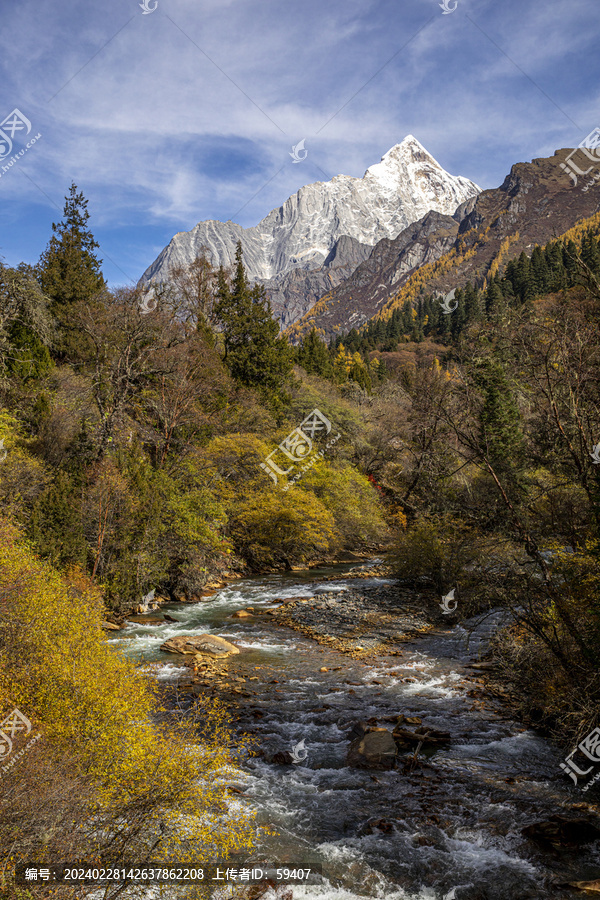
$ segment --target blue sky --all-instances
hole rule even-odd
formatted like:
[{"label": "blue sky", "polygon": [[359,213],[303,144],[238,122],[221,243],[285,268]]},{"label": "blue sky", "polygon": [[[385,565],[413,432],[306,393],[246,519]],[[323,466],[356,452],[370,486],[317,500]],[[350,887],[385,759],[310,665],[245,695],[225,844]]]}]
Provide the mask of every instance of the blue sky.
[{"label": "blue sky", "polygon": [[[1,0],[0,62],[2,91],[1,121],[17,107],[32,123],[31,135],[15,134],[13,154],[40,132],[41,138],[4,173],[0,159],[0,253],[7,265],[37,261],[60,214],[72,179],[89,199],[90,225],[101,246],[105,275],[112,285],[135,281],[177,231],[188,230],[203,219],[235,220],[246,227],[255,223],[303,185],[342,173],[357,176],[411,132],[450,173],[468,176],[483,187],[499,186],[513,163],[552,154],[557,147],[574,147],[600,123],[599,0],[447,0],[454,12],[444,15],[438,0],[160,0],[154,12],[144,14],[138,0],[66,1]],[[293,164],[289,150],[303,138],[308,154],[301,164]]]}]

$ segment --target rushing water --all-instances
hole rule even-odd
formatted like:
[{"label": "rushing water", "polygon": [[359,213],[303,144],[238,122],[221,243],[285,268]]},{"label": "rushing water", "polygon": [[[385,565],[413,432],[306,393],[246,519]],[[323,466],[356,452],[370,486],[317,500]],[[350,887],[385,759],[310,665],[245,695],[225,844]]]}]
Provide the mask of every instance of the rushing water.
[{"label": "rushing water", "polygon": [[[320,860],[326,877],[320,885],[293,888],[294,899],[347,900],[366,897],[402,900],[514,900],[582,897],[581,893],[557,888],[560,882],[591,879],[600,876],[600,850],[597,843],[565,852],[540,848],[520,834],[524,826],[556,814],[578,817],[572,805],[586,801],[586,795],[570,787],[558,766],[563,754],[534,732],[505,717],[500,707],[477,698],[477,674],[463,666],[478,659],[494,622],[489,619],[469,637],[460,625],[404,645],[401,658],[382,657],[377,664],[356,661],[270,622],[268,615],[247,620],[230,618],[234,611],[249,606],[259,609],[287,597],[311,597],[318,591],[360,589],[362,581],[323,582],[324,576],[347,571],[339,568],[250,579],[222,589],[210,602],[161,608],[180,621],[157,626],[132,624],[110,640],[131,656],[161,665],[157,677],[170,680],[177,676],[176,659],[157,649],[168,637],[184,633],[216,633],[237,644],[242,653],[223,662],[227,682],[251,692],[234,713],[241,730],[255,732],[265,755],[249,759],[239,787],[279,834],[266,838],[263,850],[273,862]],[[451,733],[453,742],[412,772],[359,770],[345,766],[349,730],[355,722],[399,714],[421,717],[423,723]],[[267,762],[277,751],[290,751],[303,740],[307,759],[293,766]],[[235,683],[236,672],[259,680]]]}]

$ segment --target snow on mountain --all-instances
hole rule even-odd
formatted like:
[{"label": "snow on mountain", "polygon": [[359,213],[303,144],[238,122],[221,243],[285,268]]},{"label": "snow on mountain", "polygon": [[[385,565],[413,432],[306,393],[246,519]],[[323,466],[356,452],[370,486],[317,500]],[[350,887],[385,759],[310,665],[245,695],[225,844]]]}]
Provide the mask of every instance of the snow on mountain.
[{"label": "snow on mountain", "polygon": [[394,238],[408,226],[432,210],[451,215],[461,203],[480,192],[480,188],[469,179],[448,174],[413,135],[409,135],[385,154],[379,163],[369,167],[362,178],[340,175],[327,182],[317,182],[303,187],[280,207],[271,211],[258,225],[246,229],[230,221],[224,223],[213,220],[200,222],[191,231],[178,233],[143,274],[141,282],[167,280],[170,267],[190,264],[203,247],[208,250],[214,264],[228,266],[234,262],[237,241],[241,240],[249,280],[280,285],[284,274],[296,269],[313,270],[321,267],[342,236],[349,236],[359,243],[372,247],[383,238]]}]

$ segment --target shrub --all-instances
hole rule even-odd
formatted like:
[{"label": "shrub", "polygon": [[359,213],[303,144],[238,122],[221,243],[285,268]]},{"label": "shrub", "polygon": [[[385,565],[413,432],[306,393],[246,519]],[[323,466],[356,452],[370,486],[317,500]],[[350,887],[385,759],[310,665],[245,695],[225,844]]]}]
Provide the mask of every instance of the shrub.
[{"label": "shrub", "polygon": [[[64,851],[77,850],[80,858],[100,863],[191,861],[197,865],[251,845],[254,828],[252,812],[231,804],[222,779],[233,775],[232,742],[222,709],[207,702],[198,704],[197,715],[176,720],[161,706],[148,681],[131,662],[109,649],[101,628],[103,609],[100,594],[77,568],[63,578],[48,564],[38,560],[12,527],[1,524],[0,529],[0,704],[4,715],[17,706],[41,734],[35,754],[27,754],[24,766],[16,766],[0,782],[0,866],[24,860],[64,858]],[[27,791],[20,782],[20,801],[15,805],[15,779],[25,777]],[[50,809],[46,797],[55,797]]]}]

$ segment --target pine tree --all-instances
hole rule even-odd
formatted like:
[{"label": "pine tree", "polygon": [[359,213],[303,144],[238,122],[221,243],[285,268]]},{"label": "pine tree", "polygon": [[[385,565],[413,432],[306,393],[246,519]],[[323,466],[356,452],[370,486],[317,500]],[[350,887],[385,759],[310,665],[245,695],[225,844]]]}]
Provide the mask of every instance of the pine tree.
[{"label": "pine tree", "polygon": [[528,256],[522,251],[517,261],[515,269],[515,280],[513,281],[516,296],[524,303],[532,299],[535,295],[536,291],[531,269],[531,262]]},{"label": "pine tree", "polygon": [[480,364],[476,373],[476,380],[482,392],[483,402],[479,415],[480,441],[487,457],[497,470],[508,474],[510,480],[515,479],[521,468],[524,443],[521,416],[510,380],[501,363],[497,360],[488,359]]},{"label": "pine tree", "polygon": [[541,296],[547,293],[550,288],[551,279],[545,256],[540,247],[536,245],[531,257],[531,272],[533,285],[533,289],[536,295]]},{"label": "pine tree", "polygon": [[0,371],[4,369],[16,376],[25,380],[42,377],[47,374],[51,365],[49,349],[54,337],[54,322],[49,310],[49,298],[43,294],[31,268],[23,263],[16,269],[6,268],[0,264]]},{"label": "pine tree", "polygon": [[581,250],[581,257],[584,263],[589,267],[592,272],[600,272],[600,251],[598,242],[589,230],[582,239]]},{"label": "pine tree", "polygon": [[503,292],[498,281],[495,277],[487,287],[485,298],[485,302],[486,314],[488,318],[494,320],[501,312],[505,306],[505,300]]},{"label": "pine tree", "polygon": [[463,329],[466,322],[466,317],[465,294],[462,290],[458,289],[455,294],[454,301],[457,305],[455,311],[446,317],[451,319],[450,325],[452,336],[455,340],[459,336]]},{"label": "pine tree", "polygon": [[87,210],[88,201],[72,182],[69,194],[65,199],[65,203],[62,222],[52,224],[53,234],[38,264],[39,275],[42,289],[53,300],[53,311],[58,313],[63,312],[75,301],[88,300],[106,285],[100,269],[102,260],[97,258],[94,251],[99,247],[87,225],[90,215]]},{"label": "pine tree", "polygon": [[316,374],[326,378],[332,377],[333,369],[329,352],[326,345],[320,338],[315,327],[304,338],[297,351],[297,361],[305,370],[309,374]]},{"label": "pine tree", "polygon": [[577,261],[578,253],[577,247],[572,240],[569,240],[563,244],[563,261],[567,274],[568,283],[573,283],[573,280],[578,272],[578,265]]},{"label": "pine tree", "polygon": [[33,508],[29,528],[29,533],[39,553],[57,566],[72,564],[85,564],[86,556],[85,542],[82,528],[80,504],[74,483],[66,473],[59,471],[53,482],[37,499]]},{"label": "pine tree", "polygon": [[479,301],[479,292],[469,281],[465,287],[464,297],[465,311],[465,319],[467,323],[475,320],[479,317],[480,310]]},{"label": "pine tree", "polygon": [[241,243],[237,244],[234,278],[230,282],[223,269],[219,270],[217,281],[217,299],[214,309],[214,316],[222,331],[224,361],[234,379],[245,386],[259,389],[265,399],[280,410],[286,398],[285,387],[290,377],[292,365],[292,354],[285,337],[279,335],[279,326],[273,318],[270,304],[262,285],[249,286],[244,267]]}]

